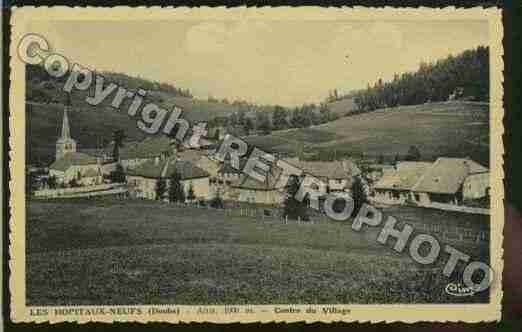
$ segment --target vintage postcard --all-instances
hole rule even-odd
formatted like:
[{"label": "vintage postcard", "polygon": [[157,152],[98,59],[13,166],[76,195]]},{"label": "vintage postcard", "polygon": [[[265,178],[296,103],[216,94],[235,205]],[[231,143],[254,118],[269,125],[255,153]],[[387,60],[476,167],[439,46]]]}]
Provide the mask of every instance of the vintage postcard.
[{"label": "vintage postcard", "polygon": [[10,288],[11,318],[16,322],[295,322],[492,321],[500,319],[502,291],[503,172],[502,11],[496,8],[459,9],[274,7],[256,8],[126,8],[21,7],[13,9],[11,21],[10,164]]}]

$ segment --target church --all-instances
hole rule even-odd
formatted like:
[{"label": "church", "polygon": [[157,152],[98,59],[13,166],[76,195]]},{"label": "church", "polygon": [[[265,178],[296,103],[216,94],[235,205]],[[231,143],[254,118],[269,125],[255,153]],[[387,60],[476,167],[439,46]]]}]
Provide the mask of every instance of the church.
[{"label": "church", "polygon": [[75,183],[78,185],[94,185],[102,183],[102,167],[99,158],[88,154],[77,151],[77,142],[71,136],[68,114],[70,103],[66,104],[64,109],[60,136],[56,142],[55,161],[49,166],[49,175],[55,177],[57,182],[65,186],[69,186]]}]

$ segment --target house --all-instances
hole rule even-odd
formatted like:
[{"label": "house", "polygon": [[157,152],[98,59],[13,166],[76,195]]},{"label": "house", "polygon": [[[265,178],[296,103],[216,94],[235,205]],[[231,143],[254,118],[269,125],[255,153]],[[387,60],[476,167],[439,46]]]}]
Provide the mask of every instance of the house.
[{"label": "house", "polygon": [[227,195],[227,198],[241,202],[244,202],[267,205],[279,205],[283,203],[284,199],[284,186],[279,185],[277,181],[281,172],[273,169],[267,175],[265,181],[261,182],[246,174],[242,174],[237,182],[231,184],[230,189]]},{"label": "house", "polygon": [[[160,159],[168,157],[176,153],[177,149],[176,148],[175,140],[163,135],[157,135],[159,136],[147,137],[143,141],[124,142],[122,147],[119,148],[119,162],[125,170],[134,168],[145,162],[156,159]],[[104,149],[107,158],[113,160],[114,142],[113,142]],[[116,161],[111,164],[106,166],[106,173],[110,173],[110,171],[115,169]]]},{"label": "house", "polygon": [[98,185],[103,183],[103,179],[102,168],[98,168],[97,170],[93,169],[88,169],[78,180],[78,184],[82,185],[83,186],[91,186]]},{"label": "house", "polygon": [[71,136],[68,114],[70,106],[66,105],[64,109],[63,114],[61,130],[61,134],[56,143],[55,156],[55,160],[49,167],[49,175],[56,178],[57,183],[68,185],[74,180],[78,183],[84,182],[81,179],[86,176],[92,178],[93,174],[101,173],[101,162],[99,158],[88,154],[77,151],[77,143]]},{"label": "house", "polygon": [[365,175],[366,179],[372,183],[375,183],[379,181],[384,175],[389,173],[396,169],[393,165],[372,163],[374,164],[368,164],[365,168]]},{"label": "house", "polygon": [[454,204],[458,205],[467,200],[478,199],[489,195],[489,170],[481,165],[469,159],[459,158],[438,158],[433,164],[422,176],[416,184],[412,188],[412,198],[414,202],[420,205],[428,205],[433,202]]},{"label": "house", "polygon": [[[225,162],[219,167],[218,171],[218,175],[216,183],[220,184],[230,185],[239,181],[241,177],[242,171],[234,168],[229,162]],[[240,164],[242,170],[244,167],[244,163]]]},{"label": "house", "polygon": [[326,161],[304,161],[297,158],[290,158],[285,160],[288,163],[302,170],[305,175],[310,175],[322,181],[327,185],[328,191],[334,192],[337,191],[349,191],[352,185],[354,177],[358,176],[362,173],[354,162],[350,160],[336,161],[324,162]]},{"label": "house", "polygon": [[373,200],[379,202],[387,204],[404,204],[408,202],[423,206],[428,206],[432,203],[441,203],[459,205],[468,200],[473,200],[489,196],[489,170],[481,165],[469,159],[463,158],[450,158],[440,157],[434,163],[420,162],[399,162],[394,171],[384,173],[383,177],[374,185]]},{"label": "house", "polygon": [[378,182],[373,186],[373,200],[385,204],[403,204],[407,202],[410,197],[411,190],[432,164],[433,163],[425,162],[404,161],[398,163],[393,171],[386,171]]},{"label": "house", "polygon": [[[158,158],[141,163],[138,167],[127,169],[127,181],[131,195],[137,198],[153,199],[157,199],[156,192],[157,184],[160,180],[164,180],[167,188],[170,186],[170,179],[175,172],[180,176],[182,185],[184,189],[186,198],[190,189],[192,189],[197,200],[208,200],[210,196],[209,174],[205,171],[188,161],[179,160],[175,157],[168,157],[162,159]],[[167,191],[164,195],[167,196]]]},{"label": "house", "polygon": [[193,164],[209,173],[210,179],[211,181],[219,176],[218,173],[220,166],[220,162],[213,158],[212,153],[206,150],[197,150],[191,149],[189,150],[181,150],[176,153],[177,159],[191,162]]},{"label": "house", "polygon": [[213,142],[209,140],[202,137],[201,136],[197,142],[191,142],[190,140],[186,140],[181,143],[182,147],[186,149],[196,149],[209,150],[214,144]]}]

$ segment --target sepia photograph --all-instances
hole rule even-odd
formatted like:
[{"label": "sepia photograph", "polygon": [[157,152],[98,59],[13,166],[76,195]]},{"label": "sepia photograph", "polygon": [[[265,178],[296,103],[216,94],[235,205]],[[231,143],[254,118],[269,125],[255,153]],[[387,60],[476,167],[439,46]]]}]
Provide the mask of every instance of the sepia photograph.
[{"label": "sepia photograph", "polygon": [[[500,17],[479,9],[447,18],[413,15],[331,15],[319,10],[318,20],[297,14],[239,8],[214,10],[224,15],[191,15],[192,11],[161,10],[159,17],[148,17],[144,9],[105,19],[101,12],[43,18],[41,8],[13,14],[13,30],[23,21],[12,48],[16,55],[22,97],[17,118],[17,166],[17,190],[23,191],[23,201],[17,204],[24,222],[18,237],[22,242],[22,300],[30,320],[49,315],[65,320],[68,316],[149,315],[156,313],[182,319],[184,306],[194,314],[212,315],[215,305],[232,319],[234,313],[276,315],[336,314],[350,321],[350,305],[453,305],[472,314],[474,305],[499,305],[502,215],[498,217],[502,202],[500,127],[498,44],[501,37],[492,27]],[[449,313],[447,320],[460,320]]]}]

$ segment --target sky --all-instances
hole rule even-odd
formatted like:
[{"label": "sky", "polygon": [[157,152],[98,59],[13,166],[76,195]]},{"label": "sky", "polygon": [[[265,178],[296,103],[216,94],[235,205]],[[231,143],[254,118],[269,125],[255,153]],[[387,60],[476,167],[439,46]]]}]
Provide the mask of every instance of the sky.
[{"label": "sky", "polygon": [[386,80],[392,79],[394,74],[417,69],[421,61],[432,61],[481,45],[488,46],[488,25],[486,21],[354,21],[246,20],[176,20],[158,21],[78,21],[32,22],[29,28],[47,39],[54,51],[91,69],[116,71],[173,84],[178,87],[187,88],[197,97],[206,98],[210,95],[219,98],[247,100],[259,104],[277,104],[289,106],[323,101],[334,88],[344,92],[365,87],[369,82],[373,84],[379,78]]}]

